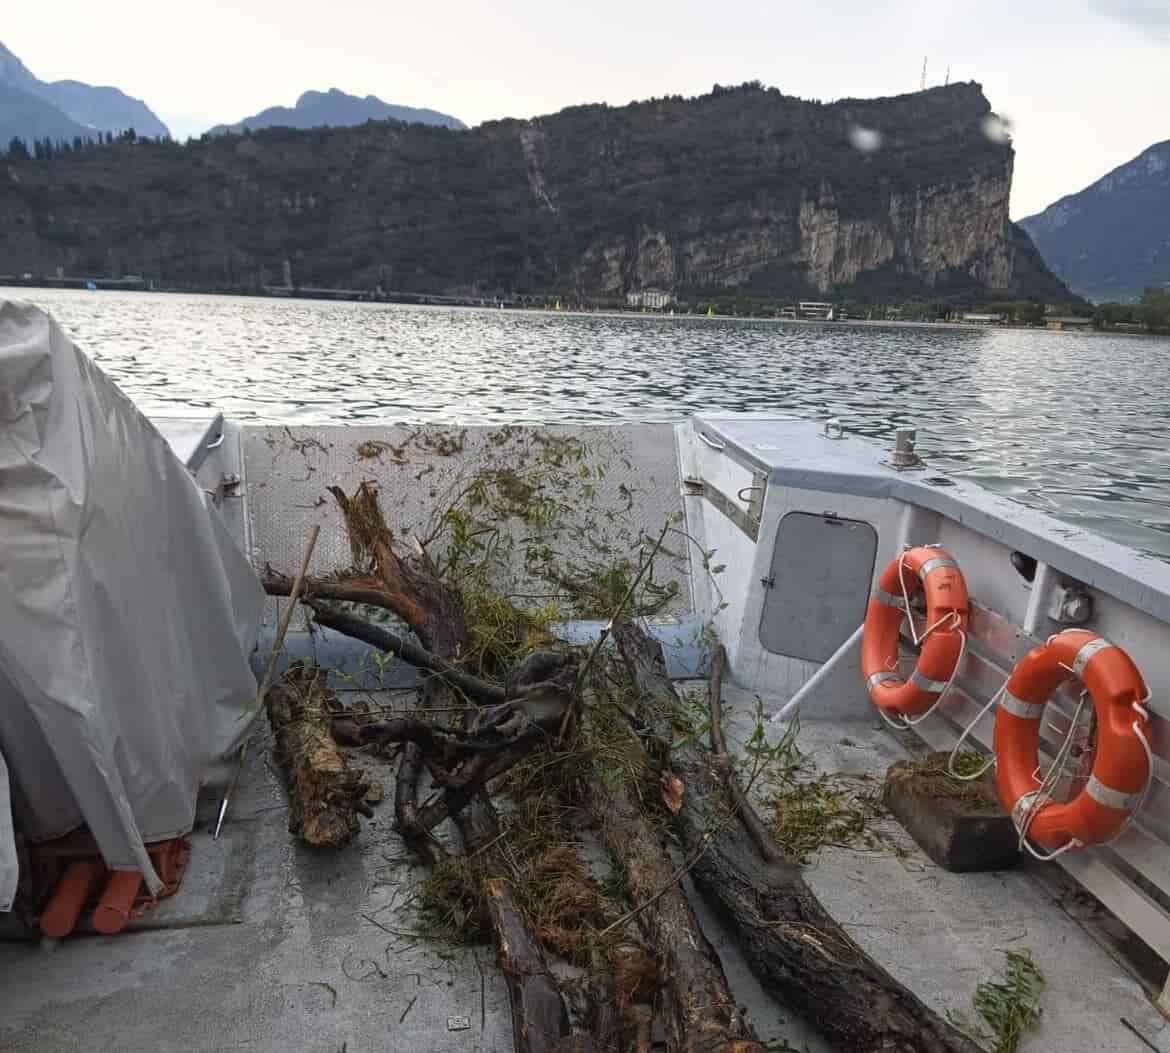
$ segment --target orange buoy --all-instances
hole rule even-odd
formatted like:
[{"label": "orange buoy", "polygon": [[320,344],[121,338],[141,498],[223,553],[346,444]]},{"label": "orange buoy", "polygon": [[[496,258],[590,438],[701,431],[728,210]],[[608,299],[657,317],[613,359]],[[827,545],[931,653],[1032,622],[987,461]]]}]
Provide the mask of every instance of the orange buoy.
[{"label": "orange buoy", "polygon": [[95,930],[100,933],[110,935],[118,933],[126,926],[135,900],[142,883],[142,875],[137,871],[115,870],[111,872],[93,915],[92,922]]},{"label": "orange buoy", "polygon": [[[956,562],[943,548],[922,546],[903,552],[887,566],[870,598],[864,624],[862,644],[862,672],[871,699],[888,716],[905,718],[922,714],[935,704],[954,674],[962,652],[968,621],[968,596],[965,582]],[[903,679],[896,670],[902,617],[909,616],[906,600],[920,590],[926,595],[926,629],[916,666],[909,678]]]},{"label": "orange buoy", "polygon": [[[1057,634],[1022,658],[1005,684],[996,713],[993,745],[997,764],[997,784],[1002,806],[1011,814],[1022,836],[1053,852],[1107,841],[1117,834],[1143,802],[1151,772],[1147,732],[1149,718],[1144,706],[1148,690],[1135,664],[1123,650],[1090,630],[1070,629]],[[1064,682],[1075,679],[1082,681],[1091,698],[1098,726],[1092,772],[1082,790],[1067,804],[1045,799],[1036,777],[1041,721],[1049,698]]]},{"label": "orange buoy", "polygon": [[66,867],[52,894],[51,898],[40,918],[40,929],[45,936],[55,939],[63,939],[73,931],[83,906],[96,889],[106,868],[99,862],[87,860],[70,862]]}]

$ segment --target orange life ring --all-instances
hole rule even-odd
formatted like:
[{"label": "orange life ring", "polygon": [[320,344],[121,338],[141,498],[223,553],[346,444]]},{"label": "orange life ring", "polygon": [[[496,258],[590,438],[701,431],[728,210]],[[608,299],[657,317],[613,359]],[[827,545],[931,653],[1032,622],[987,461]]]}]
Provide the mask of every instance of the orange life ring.
[{"label": "orange life ring", "polygon": [[[1140,673],[1126,652],[1090,630],[1069,629],[1057,634],[1019,660],[1006,683],[996,713],[993,746],[997,764],[997,786],[1002,805],[1029,840],[1052,851],[1107,841],[1116,834],[1142,802],[1151,773],[1145,733],[1148,717],[1143,705],[1148,693]],[[1041,722],[1047,702],[1061,684],[1076,677],[1083,682],[1091,697],[1097,721],[1097,736],[1092,773],[1081,791],[1067,803],[1037,801],[1040,785],[1036,779]]]},{"label": "orange life ring", "polygon": [[[916,547],[901,554],[887,566],[871,596],[865,618],[862,643],[862,673],[871,699],[886,715],[906,717],[922,714],[936,702],[954,673],[961,654],[968,621],[968,597],[965,582],[956,561],[940,547]],[[903,616],[907,614],[905,597],[911,597],[920,589],[925,593],[927,633],[913,673],[905,680],[895,671],[899,650],[899,635]]]}]

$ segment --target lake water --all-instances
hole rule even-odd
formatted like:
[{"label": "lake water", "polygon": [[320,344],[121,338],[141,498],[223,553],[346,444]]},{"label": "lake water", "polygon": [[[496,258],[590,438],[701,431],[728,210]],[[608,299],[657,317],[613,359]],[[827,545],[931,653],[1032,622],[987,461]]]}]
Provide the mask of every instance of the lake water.
[{"label": "lake water", "polygon": [[700,411],[754,411],[841,418],[853,430],[881,438],[906,422],[919,426],[920,449],[937,469],[954,473],[1145,551],[1170,559],[1170,340],[1007,330],[790,324],[744,320],[626,317],[164,294],[0,289],[44,306],[147,414],[177,416],[214,407],[236,421],[339,424],[390,421],[465,423],[575,423],[678,420]]}]

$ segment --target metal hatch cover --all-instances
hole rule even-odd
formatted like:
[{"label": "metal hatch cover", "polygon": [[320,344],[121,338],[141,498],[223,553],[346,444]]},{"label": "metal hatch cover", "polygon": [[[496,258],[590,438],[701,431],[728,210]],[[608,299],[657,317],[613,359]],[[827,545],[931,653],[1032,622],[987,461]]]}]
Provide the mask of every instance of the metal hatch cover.
[{"label": "metal hatch cover", "polygon": [[770,652],[802,660],[825,662],[863,622],[876,558],[877,533],[868,522],[841,518],[829,513],[791,512],[782,517],[778,526],[769,577],[764,580],[765,594],[759,633],[761,645]]}]

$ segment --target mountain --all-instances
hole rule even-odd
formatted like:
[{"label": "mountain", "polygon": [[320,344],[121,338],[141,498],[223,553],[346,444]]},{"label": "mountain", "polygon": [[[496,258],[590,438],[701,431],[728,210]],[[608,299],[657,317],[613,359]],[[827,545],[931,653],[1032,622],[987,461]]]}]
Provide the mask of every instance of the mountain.
[{"label": "mountain", "polygon": [[[38,138],[67,138],[91,136],[98,131],[118,133],[131,128],[140,136],[155,138],[169,136],[169,131],[145,103],[113,87],[89,85],[75,80],[44,82],[35,77],[13,53],[0,43],[0,88],[6,92],[0,99],[0,127],[6,131],[1,141],[5,144],[15,135],[29,142]],[[42,107],[32,108],[23,100],[6,94],[14,90],[35,98],[58,113],[61,120],[69,122],[64,131],[37,131],[53,123]]]},{"label": "mountain", "polygon": [[133,128],[137,135],[153,138],[168,137],[170,133],[167,127],[143,101],[127,95],[115,87],[90,85],[74,80],[62,80],[43,85],[41,96],[55,105],[74,120],[93,129],[116,133]]},{"label": "mountain", "polygon": [[91,134],[91,129],[86,128],[71,119],[58,109],[43,99],[0,81],[0,149],[6,149],[13,138],[19,138],[29,144],[38,139],[66,140],[70,141],[76,137]]},{"label": "mountain", "polygon": [[467,131],[388,121],[302,131],[281,128],[175,143],[116,144],[41,161],[0,162],[0,271],[143,276],[162,284],[193,288],[240,288],[282,284],[286,259],[296,285],[469,295],[558,294],[616,303],[630,290],[661,287],[683,296],[733,288],[749,294],[904,298],[910,295],[1070,299],[1023,232],[1007,219],[1014,151],[1009,143],[984,131],[993,118],[980,86],[971,82],[886,99],[808,102],[751,84],[690,99],[670,97],[619,107],[586,104],[543,118],[491,122]]},{"label": "mountain", "polygon": [[1063,198],[1041,212],[1020,221],[1052,269],[1077,292],[1093,300],[1125,300],[1140,296],[1147,286],[1170,287],[1170,140],[1153,145],[1082,191]]},{"label": "mountain", "polygon": [[218,125],[210,130],[210,134],[217,135],[273,127],[308,129],[320,127],[343,127],[361,124],[367,121],[390,119],[404,122],[437,125],[462,130],[466,126],[456,118],[436,111],[389,104],[372,95],[362,98],[331,88],[327,92],[307,91],[300,96],[293,108],[279,106],[271,107],[231,125]]}]

